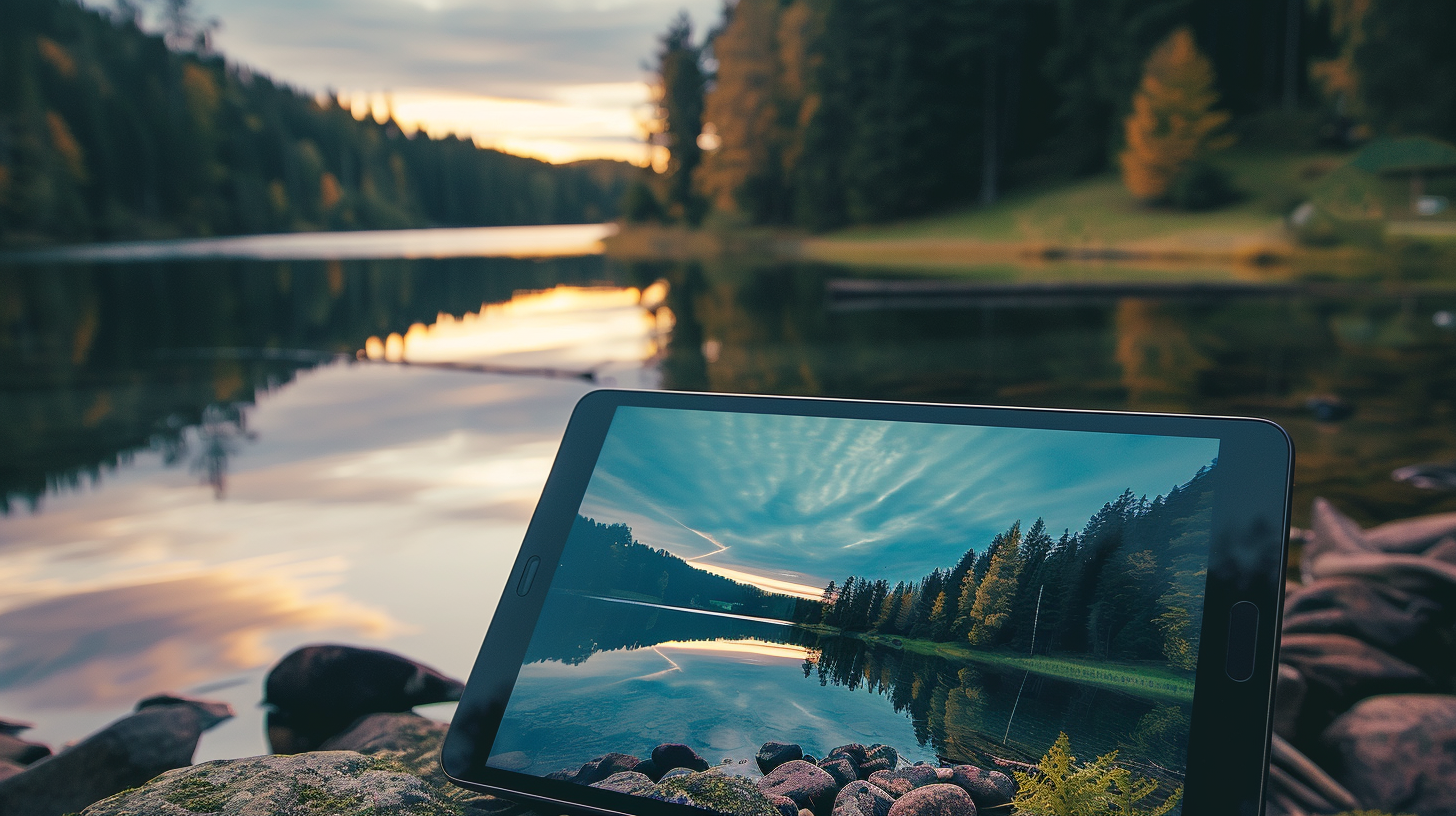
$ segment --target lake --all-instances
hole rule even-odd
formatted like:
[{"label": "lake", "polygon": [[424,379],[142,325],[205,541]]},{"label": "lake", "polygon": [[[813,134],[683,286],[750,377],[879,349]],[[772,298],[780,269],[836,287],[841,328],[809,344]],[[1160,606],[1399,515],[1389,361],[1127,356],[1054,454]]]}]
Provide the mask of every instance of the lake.
[{"label": "lake", "polygon": [[[1275,286],[1240,271],[1215,291],[1160,286],[1157,270],[1135,270],[1140,287],[1040,287],[1046,268],[993,267],[921,272],[733,259],[708,263],[619,261],[594,254],[590,235],[529,237],[540,257],[472,257],[526,252],[500,236],[408,236],[409,251],[327,249],[348,237],[254,239],[240,250],[152,248],[138,255],[10,258],[0,262],[0,480],[0,715],[37,722],[34,738],[57,744],[86,735],[160,689],[229,700],[240,715],[202,738],[199,760],[262,752],[261,679],[270,664],[298,644],[336,640],[397,650],[462,678],[469,670],[574,400],[600,385],[959,402],[1260,415],[1284,423],[1297,443],[1296,523],[1306,519],[1311,497],[1325,495],[1365,523],[1456,509],[1453,493],[1421,490],[1389,479],[1395,466],[1456,459],[1456,290],[1436,279],[1314,274]],[[1007,734],[1013,684],[1021,695],[1008,753],[1029,757],[1048,746],[1056,728],[1119,710],[1104,693],[982,671],[955,687],[986,689],[974,714],[942,725],[878,690],[803,677],[803,658],[762,657],[780,668],[792,694],[842,695],[848,741],[856,723],[898,722],[908,751],[1006,750],[978,740]],[[1159,703],[1129,697],[1117,740],[1159,757],[1155,725],[1134,732]],[[659,653],[603,652],[602,672],[644,672]],[[683,648],[673,661],[722,660],[721,653]],[[722,734],[717,760],[744,750]],[[922,670],[948,689],[945,672]],[[744,745],[769,738],[743,731]]]}]

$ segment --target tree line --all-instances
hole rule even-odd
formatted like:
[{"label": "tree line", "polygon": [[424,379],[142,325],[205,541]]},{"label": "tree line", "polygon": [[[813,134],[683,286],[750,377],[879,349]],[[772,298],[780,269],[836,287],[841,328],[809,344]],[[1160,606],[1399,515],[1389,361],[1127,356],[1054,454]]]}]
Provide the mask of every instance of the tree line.
[{"label": "tree line", "polygon": [[87,8],[74,0],[10,0],[0,5],[0,243],[447,225],[507,225],[592,222],[613,218],[634,168],[621,162],[584,162],[562,166],[479,148],[464,138],[406,134],[394,120],[356,119],[335,97],[310,95],[226,60],[208,47],[205,31],[188,18],[186,2],[173,2],[167,33],[143,31],[134,3],[121,3],[113,14]]},{"label": "tree line", "polygon": [[656,57],[663,115],[661,142],[675,157],[657,190],[664,203],[657,212],[639,194],[626,214],[643,218],[679,215],[689,221],[709,208],[753,222],[822,228],[903,217],[952,205],[995,201],[1003,190],[1098,172],[1112,166],[1125,144],[1124,126],[1149,54],[1175,31],[1186,29],[1209,60],[1214,96],[1240,122],[1273,113],[1286,117],[1265,139],[1342,144],[1371,133],[1423,132],[1456,139],[1456,56],[1442,35],[1456,27],[1456,6],[1442,0],[948,0],[737,0],[705,36],[695,41],[686,16],[672,22]]},{"label": "tree line", "polygon": [[919,580],[891,585],[887,580],[853,575],[824,587],[821,624],[847,631],[875,633],[940,642],[957,642],[981,648],[1013,648],[1026,654],[1079,654],[1097,658],[1162,660],[1175,669],[1192,670],[1196,664],[1211,515],[1213,465],[1201,469],[1190,481],[1151,501],[1126,491],[1094,514],[1079,533],[1067,530],[1054,539],[1041,518],[1023,530],[1020,520],[995,536],[983,550],[968,549],[954,566],[936,569]]}]

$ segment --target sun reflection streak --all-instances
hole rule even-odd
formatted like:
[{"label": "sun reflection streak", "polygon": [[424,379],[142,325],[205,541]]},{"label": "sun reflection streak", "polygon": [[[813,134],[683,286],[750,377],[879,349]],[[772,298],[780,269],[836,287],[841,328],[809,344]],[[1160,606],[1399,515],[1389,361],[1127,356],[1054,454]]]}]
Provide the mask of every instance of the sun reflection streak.
[{"label": "sun reflection streak", "polygon": [[480,310],[458,317],[441,312],[433,325],[415,324],[403,334],[393,333],[384,338],[369,337],[359,356],[370,360],[422,364],[443,364],[511,360],[522,361],[549,356],[553,365],[598,365],[614,362],[644,362],[657,356],[674,325],[672,311],[663,304],[667,284],[660,282],[641,290],[634,288],[560,286],[548,290],[518,293],[506,303],[483,304]]}]

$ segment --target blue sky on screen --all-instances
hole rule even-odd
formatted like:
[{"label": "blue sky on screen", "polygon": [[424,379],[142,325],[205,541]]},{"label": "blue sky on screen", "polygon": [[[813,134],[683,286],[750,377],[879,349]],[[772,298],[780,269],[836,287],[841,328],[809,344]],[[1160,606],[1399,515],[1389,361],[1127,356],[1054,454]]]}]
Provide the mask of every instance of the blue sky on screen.
[{"label": "blue sky on screen", "polygon": [[580,512],[601,522],[627,523],[641,543],[666,549],[702,567],[816,587],[853,573],[906,581],[953,564],[968,547],[980,550],[1018,518],[1025,526],[1042,516],[1053,533],[1079,529],[1094,512],[1127,489],[1150,498],[1185,482],[1217,456],[1218,440],[634,408],[618,408]]}]

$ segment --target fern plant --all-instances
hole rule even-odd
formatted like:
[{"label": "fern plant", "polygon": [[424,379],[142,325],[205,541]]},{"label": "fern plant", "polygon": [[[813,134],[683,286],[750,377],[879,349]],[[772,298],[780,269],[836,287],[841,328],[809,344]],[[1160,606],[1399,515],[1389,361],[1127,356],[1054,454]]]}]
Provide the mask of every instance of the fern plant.
[{"label": "fern plant", "polygon": [[1038,773],[1015,772],[1020,789],[1014,803],[1018,812],[1038,816],[1164,816],[1176,807],[1182,796],[1182,787],[1175,788],[1161,803],[1143,805],[1144,801],[1158,791],[1159,783],[1156,779],[1134,777],[1128,769],[1116,766],[1117,751],[1113,751],[1087,763],[1078,764],[1076,757],[1072,755],[1068,735],[1063,732],[1038,764]]}]

